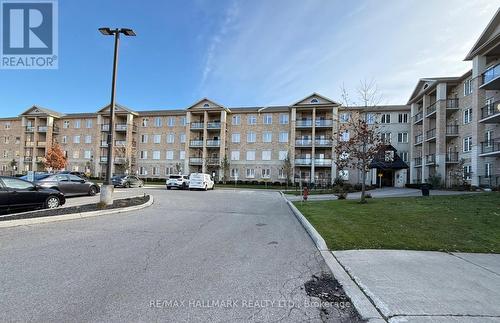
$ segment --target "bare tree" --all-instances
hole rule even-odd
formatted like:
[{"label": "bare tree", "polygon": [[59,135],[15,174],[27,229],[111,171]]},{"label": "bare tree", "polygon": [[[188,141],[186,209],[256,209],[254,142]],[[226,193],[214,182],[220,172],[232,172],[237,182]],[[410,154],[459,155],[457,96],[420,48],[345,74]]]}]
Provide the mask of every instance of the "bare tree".
[{"label": "bare tree", "polygon": [[286,187],[288,190],[288,186],[291,181],[292,171],[293,171],[290,156],[290,152],[287,152],[286,158],[283,161],[283,166],[282,164],[283,170],[283,172],[285,176],[286,182]]},{"label": "bare tree", "polygon": [[230,163],[228,157],[227,159],[227,155],[224,155],[224,157],[221,161],[220,168],[222,174],[222,178],[223,184],[226,184],[227,178],[228,178],[227,175],[229,171],[230,167]]}]

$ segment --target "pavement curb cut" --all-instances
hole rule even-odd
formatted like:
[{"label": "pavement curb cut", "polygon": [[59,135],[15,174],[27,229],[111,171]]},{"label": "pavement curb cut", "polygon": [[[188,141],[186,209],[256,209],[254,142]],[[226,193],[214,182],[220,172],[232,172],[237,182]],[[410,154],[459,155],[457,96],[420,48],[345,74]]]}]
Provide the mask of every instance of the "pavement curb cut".
[{"label": "pavement curb cut", "polygon": [[321,236],[300,211],[285,197],[283,192],[280,192],[281,196],[286,202],[297,219],[304,228],[313,241],[315,245],[321,254],[325,262],[333,275],[342,286],[346,294],[350,299],[361,317],[361,318],[370,322],[387,322],[381,315],[376,308],[355,282],[351,278],[328,248],[325,241]]},{"label": "pavement curb cut", "polygon": [[113,214],[128,212],[145,208],[151,206],[154,202],[153,196],[149,195],[150,198],[149,201],[143,204],[123,208],[106,210],[102,211],[94,211],[84,212],[62,215],[42,217],[37,218],[21,219],[4,221],[0,221],[0,228],[14,227],[17,226],[37,224],[77,219]]}]

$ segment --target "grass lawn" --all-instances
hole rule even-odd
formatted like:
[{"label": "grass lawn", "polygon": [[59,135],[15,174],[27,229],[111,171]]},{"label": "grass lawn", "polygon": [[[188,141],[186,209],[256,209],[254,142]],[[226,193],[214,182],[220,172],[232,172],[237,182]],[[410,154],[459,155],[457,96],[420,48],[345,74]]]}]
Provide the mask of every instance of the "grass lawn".
[{"label": "grass lawn", "polygon": [[331,250],[368,249],[392,249],[425,250],[500,253],[500,193],[488,193],[446,196],[370,199],[367,204],[359,204],[357,200],[343,200],[308,202],[307,203],[295,202],[296,207],[300,210],[323,237]]}]

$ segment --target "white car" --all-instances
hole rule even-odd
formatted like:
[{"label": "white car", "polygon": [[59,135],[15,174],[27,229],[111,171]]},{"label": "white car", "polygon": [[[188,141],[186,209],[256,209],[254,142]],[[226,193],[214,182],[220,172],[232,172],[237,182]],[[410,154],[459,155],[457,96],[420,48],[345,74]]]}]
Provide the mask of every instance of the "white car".
[{"label": "white car", "polygon": [[169,190],[174,187],[180,189],[188,189],[189,185],[189,176],[187,175],[170,175],[168,179],[166,181],[166,186],[167,190]]},{"label": "white car", "polygon": [[211,176],[212,175],[200,173],[191,173],[189,179],[189,190],[200,189],[207,191],[206,190],[210,189],[214,190],[215,184]]}]

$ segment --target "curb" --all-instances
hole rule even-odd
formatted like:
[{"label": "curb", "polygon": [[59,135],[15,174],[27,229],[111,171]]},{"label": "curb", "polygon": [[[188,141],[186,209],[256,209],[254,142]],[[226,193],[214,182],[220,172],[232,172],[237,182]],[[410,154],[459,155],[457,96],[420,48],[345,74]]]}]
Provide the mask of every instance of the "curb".
[{"label": "curb", "polygon": [[283,192],[280,192],[282,197],[286,202],[297,219],[301,224],[313,241],[316,247],[319,251],[328,267],[335,278],[341,285],[353,304],[361,318],[369,322],[387,322],[380,313],[371,301],[360,288],[352,279],[328,248],[325,241],[317,231],[299,210],[285,197]]},{"label": "curb", "polygon": [[0,221],[0,228],[14,227],[17,226],[37,224],[62,221],[69,220],[79,219],[98,216],[105,215],[121,213],[142,209],[151,206],[154,202],[153,196],[149,195],[150,198],[149,201],[143,204],[122,208],[99,211],[94,211],[84,212],[62,215],[42,217],[37,218],[21,219],[12,220],[4,221]]}]

